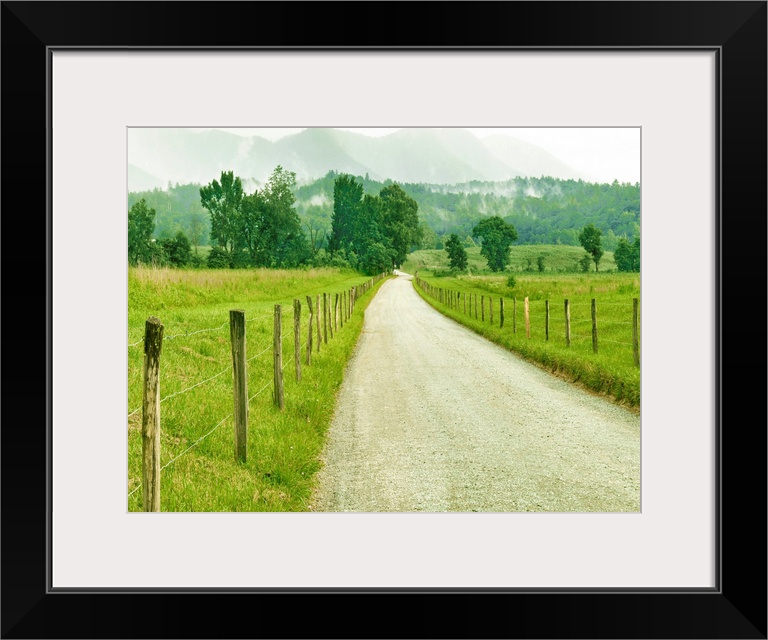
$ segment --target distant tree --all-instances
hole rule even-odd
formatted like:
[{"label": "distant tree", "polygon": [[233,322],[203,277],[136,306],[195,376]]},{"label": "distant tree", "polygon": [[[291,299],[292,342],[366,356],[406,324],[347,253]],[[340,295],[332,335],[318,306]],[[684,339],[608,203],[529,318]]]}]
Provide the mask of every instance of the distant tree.
[{"label": "distant tree", "polygon": [[631,245],[627,239],[623,238],[619,238],[617,247],[614,253],[614,259],[619,271],[626,272],[640,272],[640,239],[638,236]]},{"label": "distant tree", "polygon": [[537,267],[539,272],[544,272],[545,268],[545,256],[540,254],[537,258]]},{"label": "distant tree", "polygon": [[600,260],[604,254],[601,244],[601,238],[602,232],[591,223],[583,228],[578,237],[580,243],[591,257],[595,264],[595,270],[597,273]]},{"label": "distant tree", "polygon": [[206,261],[207,267],[213,269],[224,269],[233,267],[231,254],[222,247],[218,246],[213,246],[208,254]]},{"label": "distant tree", "polygon": [[182,267],[190,263],[192,254],[189,240],[183,232],[179,231],[174,238],[167,238],[160,241],[161,245],[168,263],[173,266]]},{"label": "distant tree", "polygon": [[467,267],[467,253],[458,235],[453,232],[445,244],[445,249],[448,255],[450,267],[461,271],[465,271]]},{"label": "distant tree", "polygon": [[199,212],[194,212],[189,216],[188,231],[188,237],[191,245],[193,248],[196,256],[198,248],[202,242],[205,232],[205,224],[203,218],[203,214]]},{"label": "distant tree", "polygon": [[328,244],[328,248],[331,253],[341,250],[349,250],[354,242],[354,225],[358,216],[363,194],[363,186],[357,182],[354,177],[342,173],[335,180],[333,194],[334,203],[333,208],[331,232]]},{"label": "distant tree", "polygon": [[407,257],[408,253],[418,246],[422,237],[422,233],[419,223],[417,202],[406,194],[400,185],[395,183],[381,189],[379,196],[381,203],[381,232],[390,242],[393,250],[392,257],[392,266],[394,267],[402,264]]},{"label": "distant tree", "polygon": [[509,249],[511,245],[517,238],[517,232],[514,226],[505,222],[501,217],[492,216],[484,219],[475,226],[472,231],[473,236],[482,238],[481,254],[486,258],[489,268],[493,271],[503,271],[509,263]]},{"label": "distant tree", "polygon": [[156,209],[147,207],[146,199],[142,199],[129,208],[128,217],[128,259],[130,264],[135,265],[141,263],[151,263],[154,251],[152,237],[155,226]]},{"label": "distant tree", "polygon": [[588,272],[592,263],[592,256],[587,252],[585,252],[582,257],[578,262],[579,268],[580,266],[581,271],[585,273]]},{"label": "distant tree", "polygon": [[217,244],[233,254],[238,245],[242,232],[242,202],[244,195],[241,179],[234,176],[232,171],[227,172],[221,171],[220,181],[215,180],[200,189],[201,205],[210,212],[211,222],[211,234]]}]

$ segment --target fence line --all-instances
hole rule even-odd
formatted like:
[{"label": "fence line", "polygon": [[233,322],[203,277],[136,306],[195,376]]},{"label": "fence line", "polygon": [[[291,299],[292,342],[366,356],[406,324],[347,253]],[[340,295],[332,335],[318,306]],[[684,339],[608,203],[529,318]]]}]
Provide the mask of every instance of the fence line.
[{"label": "fence line", "polygon": [[[574,304],[565,298],[565,313],[564,317],[557,313],[553,317],[549,298],[531,301],[529,297],[525,297],[523,315],[527,339],[531,339],[531,330],[535,328],[536,337],[548,342],[552,337],[551,330],[554,325],[558,331],[565,329],[565,345],[570,348],[571,340],[571,325],[591,325],[591,337],[573,335],[573,340],[582,341],[592,340],[592,353],[597,355],[599,342],[607,342],[632,347],[634,365],[639,367],[639,298],[631,298],[631,306],[624,302],[600,302],[601,308],[605,305],[629,307],[627,314],[631,313],[632,321],[598,319],[597,306],[597,297],[588,302]],[[451,310],[461,311],[460,301],[464,297],[464,314],[473,317],[472,302],[474,296],[474,319],[485,323],[485,295],[468,293],[435,286],[417,276],[413,279],[424,293]],[[606,338],[601,334],[613,325],[632,327],[631,342]],[[575,308],[590,307],[591,318],[571,319],[571,310]],[[517,296],[512,296],[512,333],[516,335],[517,313]],[[504,296],[499,298],[499,328],[502,329],[505,321]],[[493,298],[489,295],[489,321],[493,326]],[[616,329],[608,329],[608,335],[624,336],[624,330]],[[539,327],[539,313],[543,314],[543,326]],[[561,337],[554,336],[559,344]],[[602,331],[598,337],[598,327]],[[534,305],[537,312],[532,313]],[[542,308],[537,304],[543,302]],[[469,298],[469,305],[465,304]]]},{"label": "fence line", "polygon": [[[155,402],[156,412],[156,425],[153,433],[157,440],[157,449],[150,452],[154,462],[150,461],[146,450],[144,455],[143,480],[127,494],[129,498],[144,486],[149,488],[149,493],[145,489],[143,502],[146,510],[160,511],[159,488],[160,471],[165,469],[217,430],[230,418],[236,415],[234,411],[223,418],[211,429],[164,465],[159,466],[159,438],[160,434],[159,405],[166,400],[184,394],[221,376],[232,368],[228,366],[212,376],[183,389],[170,394]],[[289,341],[288,334],[283,338],[283,325],[289,322],[289,318],[282,318],[282,304],[275,306],[275,313],[256,317],[242,322],[240,326],[244,328],[245,324],[270,317],[274,318],[273,329],[274,343],[246,360],[238,362],[248,363],[272,350],[276,355],[276,363],[282,357],[283,343]],[[341,327],[336,326],[336,311],[333,294],[323,294],[323,324],[323,341],[327,344],[329,337],[331,340]],[[349,319],[354,311],[357,299],[372,289],[375,284],[387,275],[383,273],[349,289],[349,299],[348,313],[340,315]],[[160,345],[167,340],[222,329],[228,325],[232,328],[233,314],[242,319],[243,311],[230,311],[230,321],[219,326],[184,333],[180,333],[164,338],[160,337]],[[247,398],[246,407],[258,396],[271,386],[275,386],[282,376],[282,372],[291,362],[292,358],[286,358],[279,368],[280,375],[275,374],[274,378],[266,383],[254,394]],[[312,333],[309,334],[309,344],[300,340],[297,326],[294,336],[295,350],[297,354],[306,346],[311,349]],[[316,348],[319,354],[320,335],[319,293],[316,297],[315,313],[309,316],[317,322],[318,343]],[[157,331],[162,336],[163,327],[158,318],[150,318]],[[127,346],[132,347],[147,341],[149,333],[144,338]],[[128,414],[129,419],[142,410],[144,404]],[[342,295],[336,293],[336,299],[342,301],[347,292]],[[244,349],[244,341],[247,336],[243,332],[243,342],[239,348]],[[158,348],[155,363],[159,365],[159,350]],[[157,339],[153,338],[148,344],[157,344]],[[153,383],[157,393],[157,376]],[[298,317],[293,320],[300,325]],[[146,375],[143,384],[147,385]],[[233,367],[235,366],[235,359],[233,355]],[[151,504],[146,500],[149,495]],[[301,377],[297,375],[297,384]],[[296,308],[294,299],[294,312]],[[235,338],[231,335],[231,341]],[[245,427],[247,432],[247,421]]]}]

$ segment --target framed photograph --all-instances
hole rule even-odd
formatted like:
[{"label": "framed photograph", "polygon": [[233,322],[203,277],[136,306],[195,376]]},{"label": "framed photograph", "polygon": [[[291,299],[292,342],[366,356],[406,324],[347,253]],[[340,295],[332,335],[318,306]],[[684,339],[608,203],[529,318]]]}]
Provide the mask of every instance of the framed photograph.
[{"label": "framed photograph", "polygon": [[[763,378],[735,374],[734,365],[751,366],[723,319],[724,273],[765,274],[766,160],[766,2],[608,3],[445,3],[436,16],[432,5],[368,3],[4,3],[2,18],[6,301],[29,308],[31,277],[20,275],[31,261],[46,303],[21,324],[36,336],[6,341],[6,418],[3,433],[3,637],[206,637],[342,635],[335,624],[323,629],[329,604],[353,602],[357,611],[372,614],[370,636],[766,638],[765,505],[765,430],[751,412],[764,396]],[[607,127],[640,129],[641,145],[643,336],[641,481],[642,507],[623,513],[258,513],[130,513],[126,501],[126,380],[128,131],[147,128],[417,128]],[[279,595],[301,605],[306,622],[277,620],[270,606]],[[379,611],[393,599],[424,626],[413,630]],[[745,290],[745,316],[765,285],[755,293],[730,279],[732,290]],[[163,630],[146,624],[143,608],[162,611]],[[45,236],[45,260],[20,249]],[[343,7],[353,16],[342,33],[332,14]],[[465,616],[424,616],[429,611],[463,608]],[[258,610],[257,631],[237,612]],[[29,344],[39,346],[40,358],[29,358]],[[209,603],[217,615],[199,615]]]}]

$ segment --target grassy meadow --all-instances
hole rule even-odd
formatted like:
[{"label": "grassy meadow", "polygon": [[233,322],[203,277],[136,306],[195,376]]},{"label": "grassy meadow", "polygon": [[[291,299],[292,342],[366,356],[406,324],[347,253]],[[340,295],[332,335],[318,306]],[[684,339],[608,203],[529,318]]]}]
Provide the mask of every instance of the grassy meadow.
[{"label": "grassy meadow", "polygon": [[[448,263],[434,251],[420,251],[412,254],[403,268],[431,285],[459,293],[458,304],[453,308],[414,283],[416,291],[428,302],[443,313],[487,338],[521,355],[530,361],[581,385],[592,392],[603,394],[635,411],[640,409],[640,369],[634,365],[632,342],[633,298],[640,300],[640,274],[602,271],[598,273],[559,273],[555,271],[492,274],[486,270],[479,274],[470,267],[468,274],[443,275]],[[553,265],[567,263],[571,247],[512,247],[538,254],[549,249]],[[593,353],[592,338],[591,301],[595,298],[598,333],[598,354]],[[570,300],[571,346],[566,345],[564,299]],[[523,300],[529,298],[530,338],[526,337]],[[550,303],[549,337],[546,336],[546,300]],[[500,327],[500,298],[504,299],[504,327]],[[489,299],[493,299],[493,323],[490,322]],[[514,287],[508,283],[508,275],[514,275]],[[482,298],[484,296],[485,316],[483,321]],[[478,300],[476,313],[474,301],[475,294]],[[467,313],[463,310],[467,294]],[[601,266],[608,267],[604,256]]]},{"label": "grassy meadow", "polygon": [[[161,428],[161,510],[179,512],[224,511],[307,511],[324,441],[346,365],[362,328],[363,312],[380,283],[359,298],[352,317],[316,350],[317,332],[315,327],[310,366],[305,363],[309,311],[305,297],[328,293],[332,297],[370,279],[359,274],[331,269],[291,270],[190,270],[155,268],[130,268],[128,278],[128,510],[142,511],[141,475],[142,455],[141,414],[144,323],[149,316],[158,316],[165,328],[160,364]],[[249,405],[249,421],[246,463],[234,461],[233,385],[229,321],[230,309],[245,310]],[[281,412],[272,401],[274,304],[282,304],[282,317],[285,409]],[[293,299],[301,300],[301,344],[302,380],[297,383],[294,367]]]}]

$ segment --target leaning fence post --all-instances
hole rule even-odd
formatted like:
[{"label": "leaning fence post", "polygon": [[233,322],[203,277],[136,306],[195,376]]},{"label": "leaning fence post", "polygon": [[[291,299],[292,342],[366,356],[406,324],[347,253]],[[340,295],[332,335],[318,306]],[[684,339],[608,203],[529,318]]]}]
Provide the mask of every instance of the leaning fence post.
[{"label": "leaning fence post", "polygon": [[246,355],[245,316],[244,310],[230,310],[230,332],[233,369],[234,409],[235,431],[235,461],[246,462],[247,452],[248,395],[247,378]]},{"label": "leaning fence post", "polygon": [[503,328],[504,322],[504,299],[500,298],[499,304],[500,308],[500,328]]},{"label": "leaning fence post", "polygon": [[530,317],[529,302],[529,298],[526,296],[524,299],[524,312],[525,320],[526,338],[530,339]]},{"label": "leaning fence post", "polygon": [[550,306],[548,298],[545,302],[545,338],[548,342],[549,336],[549,330],[550,310]]},{"label": "leaning fence post", "polygon": [[593,298],[591,302],[592,329],[593,353],[598,354],[598,337],[597,333],[596,310],[596,299]]},{"label": "leaning fence post", "polygon": [[277,304],[274,308],[274,340],[273,344],[274,376],[274,390],[273,397],[275,406],[278,406],[282,411],[284,408],[284,401],[283,378],[282,372],[283,368],[282,363],[282,324],[281,305]]},{"label": "leaning fence post", "polygon": [[564,302],[565,316],[565,332],[566,346],[570,346],[571,342],[570,319],[570,307],[569,300],[565,298]]},{"label": "leaning fence post", "polygon": [[149,317],[145,324],[143,377],[144,377],[142,427],[142,453],[143,457],[142,476],[142,488],[143,510],[147,512],[160,512],[160,403],[159,370],[164,328],[159,319],[155,317]]},{"label": "leaning fence post", "polygon": [[338,313],[339,295],[337,292],[334,299],[334,318],[333,323],[334,331],[338,332],[338,320],[339,316]]},{"label": "leaning fence post", "polygon": [[313,310],[312,297],[310,296],[306,296],[308,307],[309,312],[308,325],[308,334],[306,354],[306,364],[309,365],[311,364],[311,357],[313,342],[313,320],[314,314]]},{"label": "leaning fence post", "polygon": [[635,367],[640,365],[639,357],[638,330],[638,299],[633,297],[633,356]]},{"label": "leaning fence post", "polygon": [[299,299],[294,299],[293,303],[294,319],[294,349],[295,373],[297,382],[301,380],[301,362],[300,343],[301,339],[300,334],[300,323],[301,305]]}]

